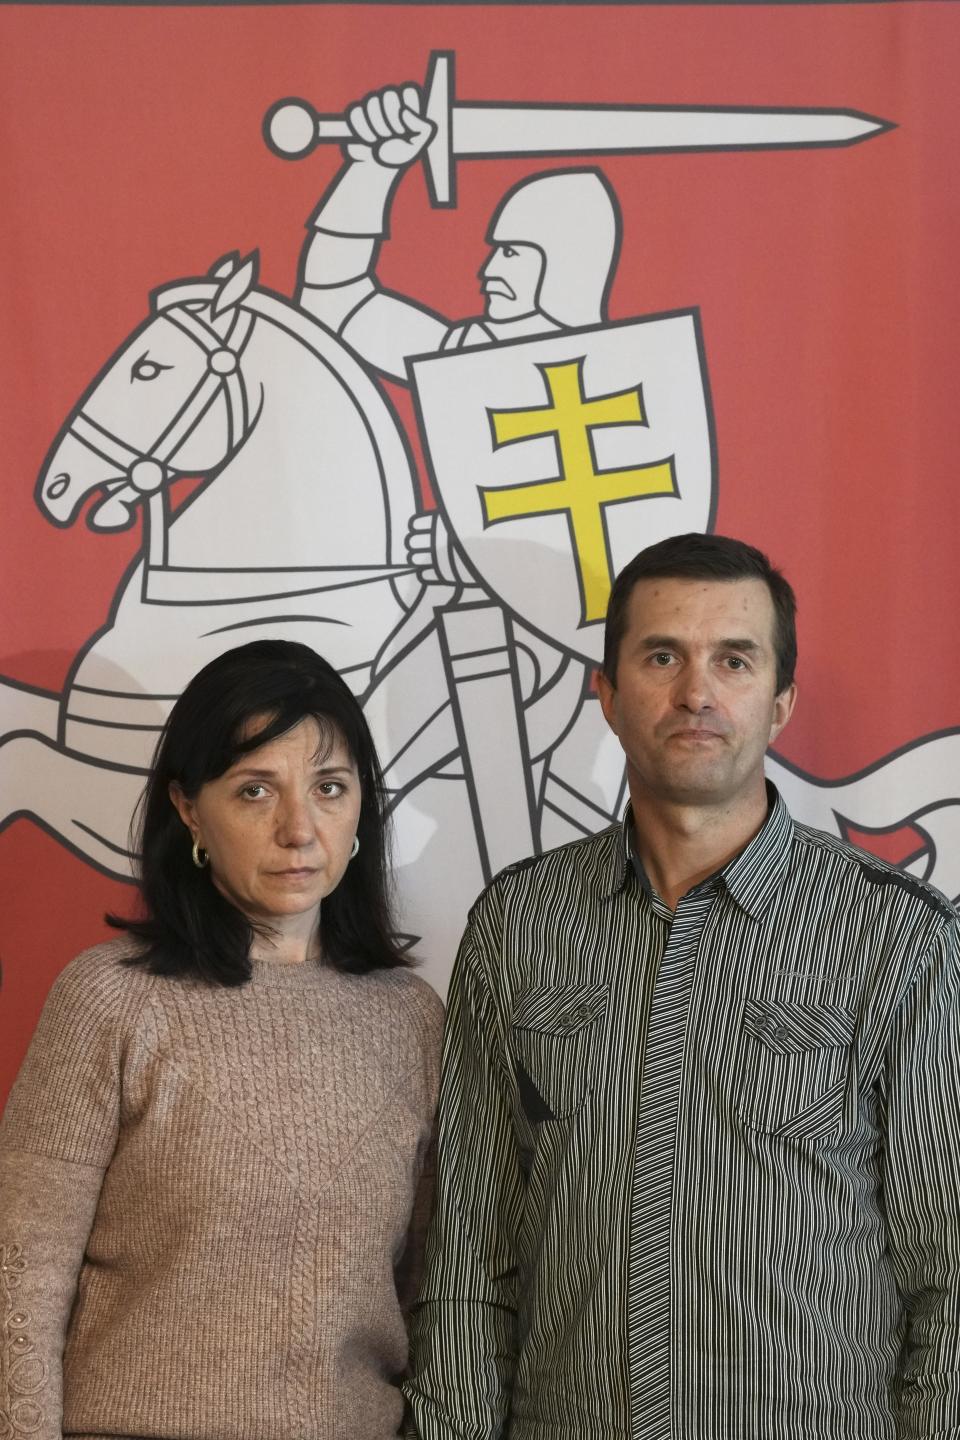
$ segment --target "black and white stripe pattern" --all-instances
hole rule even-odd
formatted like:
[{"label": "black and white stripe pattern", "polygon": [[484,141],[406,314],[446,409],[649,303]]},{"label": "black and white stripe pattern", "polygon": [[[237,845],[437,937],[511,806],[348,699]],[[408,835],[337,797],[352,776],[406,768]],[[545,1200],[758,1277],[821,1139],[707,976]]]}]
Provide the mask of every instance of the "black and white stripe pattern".
[{"label": "black and white stripe pattern", "polygon": [[[656,1440],[669,1432],[671,1393],[670,1275],[671,1255],[670,1239],[674,1176],[678,1160],[677,1125],[686,1029],[700,933],[713,899],[712,884],[705,883],[683,898],[677,908],[653,986],[637,1113],[631,1224],[632,1235],[630,1280],[627,1290],[631,1392],[644,1394],[644,1406],[633,1408],[631,1430],[632,1440]],[[663,903],[653,899],[654,908]]]},{"label": "black and white stripe pattern", "polygon": [[684,898],[672,918],[631,865],[626,825],[510,868],[495,881],[472,911],[451,989],[440,1116],[439,1189],[425,1282],[414,1319],[415,1377],[407,1384],[411,1435],[433,1440],[889,1440],[960,1440],[960,965],[957,914],[937,893],[838,841],[795,825],[777,798],[764,830],[726,870]]}]

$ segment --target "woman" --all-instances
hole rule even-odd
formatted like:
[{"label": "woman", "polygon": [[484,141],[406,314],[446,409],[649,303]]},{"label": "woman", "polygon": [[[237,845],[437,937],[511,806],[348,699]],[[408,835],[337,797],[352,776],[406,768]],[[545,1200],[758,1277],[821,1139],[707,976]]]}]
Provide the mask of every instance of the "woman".
[{"label": "woman", "polygon": [[389,925],[380,774],[368,728],[357,702],[335,672],[305,645],[261,640],[224,654],[199,673],[173,708],[145,791],[141,834],[143,918],[112,921],[128,935],[82,954],[57,978],[0,1127],[0,1437],[154,1437],[190,1440],[382,1440],[396,1433],[403,1407],[396,1384],[407,1357],[402,1308],[414,1283],[428,1177],[425,1162],[436,1090],[441,1008],[435,993],[409,971]]}]

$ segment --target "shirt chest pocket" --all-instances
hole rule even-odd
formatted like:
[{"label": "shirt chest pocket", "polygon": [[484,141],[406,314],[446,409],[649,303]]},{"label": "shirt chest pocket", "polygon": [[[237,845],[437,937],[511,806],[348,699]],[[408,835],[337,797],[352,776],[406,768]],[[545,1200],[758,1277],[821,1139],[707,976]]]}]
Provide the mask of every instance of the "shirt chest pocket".
[{"label": "shirt chest pocket", "polygon": [[738,1109],[743,1122],[752,1129],[784,1137],[823,1138],[839,1130],[851,1063],[851,1049],[856,1023],[856,1013],[847,1007],[752,997],[745,1004],[742,1026],[743,1054]]},{"label": "shirt chest pocket", "polygon": [[512,1018],[512,1049],[521,1102],[529,1120],[536,1122],[569,1117],[582,1106],[594,1083],[601,1021],[606,1012],[609,986],[584,984],[537,988],[526,991],[517,998]]}]

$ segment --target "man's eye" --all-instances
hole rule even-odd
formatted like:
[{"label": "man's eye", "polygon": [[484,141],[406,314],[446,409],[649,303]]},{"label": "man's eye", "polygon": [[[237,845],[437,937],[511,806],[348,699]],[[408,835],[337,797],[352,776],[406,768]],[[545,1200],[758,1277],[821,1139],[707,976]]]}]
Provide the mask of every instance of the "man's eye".
[{"label": "man's eye", "polygon": [[672,657],[668,652],[658,652],[652,656],[653,664],[659,668],[664,668],[671,663]]},{"label": "man's eye", "polygon": [[137,360],[131,368],[131,379],[150,381],[158,377],[163,371],[171,369],[173,366],[163,365],[145,356]]},{"label": "man's eye", "polygon": [[502,249],[502,253],[505,258],[514,258],[518,252],[513,246],[505,245]]},{"label": "man's eye", "polygon": [[729,667],[736,670],[742,670],[746,668],[746,662],[742,657],[734,656],[729,656],[727,662]]}]

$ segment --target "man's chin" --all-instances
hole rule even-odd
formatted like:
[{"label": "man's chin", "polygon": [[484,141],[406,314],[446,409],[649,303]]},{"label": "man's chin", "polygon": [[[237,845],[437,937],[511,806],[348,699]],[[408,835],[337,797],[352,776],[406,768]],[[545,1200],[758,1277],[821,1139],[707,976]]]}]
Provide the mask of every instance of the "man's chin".
[{"label": "man's chin", "polygon": [[719,763],[708,763],[705,755],[700,763],[674,767],[658,776],[654,792],[664,802],[678,807],[711,809],[717,807],[730,808],[749,802],[753,795],[763,790],[762,770],[758,782],[755,776],[736,773],[727,766]]},{"label": "man's chin", "polygon": [[717,763],[716,757],[701,756],[690,756],[688,763],[671,766],[652,779],[650,792],[670,804],[686,806],[710,806],[723,803],[729,799],[733,786],[731,777],[725,766]]}]

